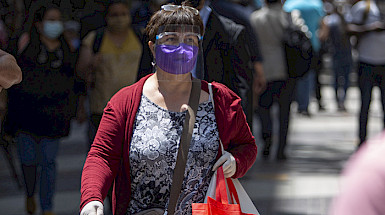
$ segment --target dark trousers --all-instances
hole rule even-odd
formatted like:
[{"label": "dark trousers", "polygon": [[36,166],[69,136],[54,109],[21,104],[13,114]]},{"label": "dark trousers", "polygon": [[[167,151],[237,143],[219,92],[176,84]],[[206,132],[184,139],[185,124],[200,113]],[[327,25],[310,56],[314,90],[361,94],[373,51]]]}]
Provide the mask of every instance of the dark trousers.
[{"label": "dark trousers", "polygon": [[[385,65],[377,66],[364,63],[360,62],[358,67],[359,87],[361,94],[361,106],[359,118],[359,131],[360,145],[366,140],[367,132],[368,113],[369,111],[371,100],[372,90],[374,86],[379,86],[381,93],[381,98],[383,113],[385,112],[384,108],[385,106]],[[383,119],[385,126],[385,116]]]},{"label": "dark trousers", "polygon": [[286,81],[278,81],[268,82],[266,89],[261,95],[259,99],[259,105],[257,110],[261,121],[262,137],[266,144],[270,144],[272,140],[273,124],[272,120],[271,109],[274,103],[277,102],[279,106],[279,140],[278,153],[283,153],[286,145],[289,124],[290,106],[292,99],[295,86],[295,79],[290,78]]},{"label": "dark trousers", "polygon": [[316,54],[315,58],[314,56],[315,63],[314,67],[315,73],[315,95],[319,105],[321,105],[321,101],[322,97],[321,92],[322,83],[320,81],[320,77],[322,70],[323,65],[322,60],[322,55]]}]

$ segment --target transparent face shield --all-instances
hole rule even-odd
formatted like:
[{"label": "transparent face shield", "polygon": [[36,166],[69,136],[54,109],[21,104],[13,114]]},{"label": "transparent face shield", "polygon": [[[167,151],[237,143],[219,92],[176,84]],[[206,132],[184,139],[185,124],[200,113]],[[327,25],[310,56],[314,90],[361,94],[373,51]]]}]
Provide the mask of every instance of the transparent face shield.
[{"label": "transparent face shield", "polygon": [[191,73],[196,78],[201,78],[203,66],[196,64],[201,64],[202,60],[197,60],[202,56],[202,38],[199,26],[189,25],[166,25],[160,27],[156,36],[155,49],[155,59],[157,75],[159,80],[169,81],[176,80],[180,81],[185,80],[191,80]]}]

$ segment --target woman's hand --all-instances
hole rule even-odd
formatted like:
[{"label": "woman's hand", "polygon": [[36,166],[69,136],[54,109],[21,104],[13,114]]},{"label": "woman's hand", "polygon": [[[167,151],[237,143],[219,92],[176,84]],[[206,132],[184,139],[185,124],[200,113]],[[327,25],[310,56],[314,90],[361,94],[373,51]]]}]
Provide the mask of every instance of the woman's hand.
[{"label": "woman's hand", "polygon": [[214,165],[212,170],[214,171],[223,164],[223,170],[225,178],[229,178],[233,176],[235,174],[236,170],[236,163],[235,159],[232,155],[232,154],[226,151],[225,150],[223,154]]},{"label": "woman's hand", "polygon": [[83,207],[83,208],[80,214],[81,215],[104,215],[103,212],[103,204],[99,201],[92,201],[88,203]]}]

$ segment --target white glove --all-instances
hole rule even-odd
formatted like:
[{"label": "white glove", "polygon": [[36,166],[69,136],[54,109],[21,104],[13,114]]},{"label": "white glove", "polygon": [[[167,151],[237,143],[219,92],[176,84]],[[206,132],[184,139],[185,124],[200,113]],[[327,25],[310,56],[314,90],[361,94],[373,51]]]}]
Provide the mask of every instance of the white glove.
[{"label": "white glove", "polygon": [[92,201],[88,203],[83,207],[83,208],[80,214],[81,215],[104,215],[103,210],[103,204],[99,201]]},{"label": "white glove", "polygon": [[233,176],[235,174],[236,170],[236,161],[232,154],[226,151],[224,151],[223,155],[220,157],[214,165],[212,169],[214,171],[223,164],[223,169],[225,178],[229,178]]}]

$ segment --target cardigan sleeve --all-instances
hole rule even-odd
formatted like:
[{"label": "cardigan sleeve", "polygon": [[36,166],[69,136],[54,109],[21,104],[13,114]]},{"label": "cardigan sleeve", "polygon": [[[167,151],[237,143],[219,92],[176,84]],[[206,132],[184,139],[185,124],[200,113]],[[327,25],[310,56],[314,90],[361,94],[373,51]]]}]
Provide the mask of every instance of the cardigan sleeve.
[{"label": "cardigan sleeve", "polygon": [[241,105],[239,105],[233,124],[237,125],[235,134],[231,140],[227,150],[233,155],[235,159],[237,164],[237,168],[236,173],[231,177],[235,178],[239,178],[244,176],[254,163],[256,159],[257,151],[257,147],[253,136],[247,123],[246,118]]},{"label": "cardigan sleeve", "polygon": [[125,122],[123,116],[119,110],[113,106],[111,102],[109,102],[104,110],[104,113],[102,118],[94,141],[89,152],[83,169],[81,181],[81,198],[80,211],[88,202],[96,200],[102,202],[103,202],[113,181],[117,174],[120,164],[122,153],[122,146],[124,139]]},{"label": "cardigan sleeve", "polygon": [[231,177],[238,178],[244,176],[247,171],[251,168],[256,159],[257,152],[257,148],[254,137],[247,123],[246,118],[241,105],[241,99],[232,91],[225,86],[221,84],[213,82],[214,89],[215,113],[220,137],[226,151],[230,152],[234,157],[236,161],[237,167],[236,173]]}]

